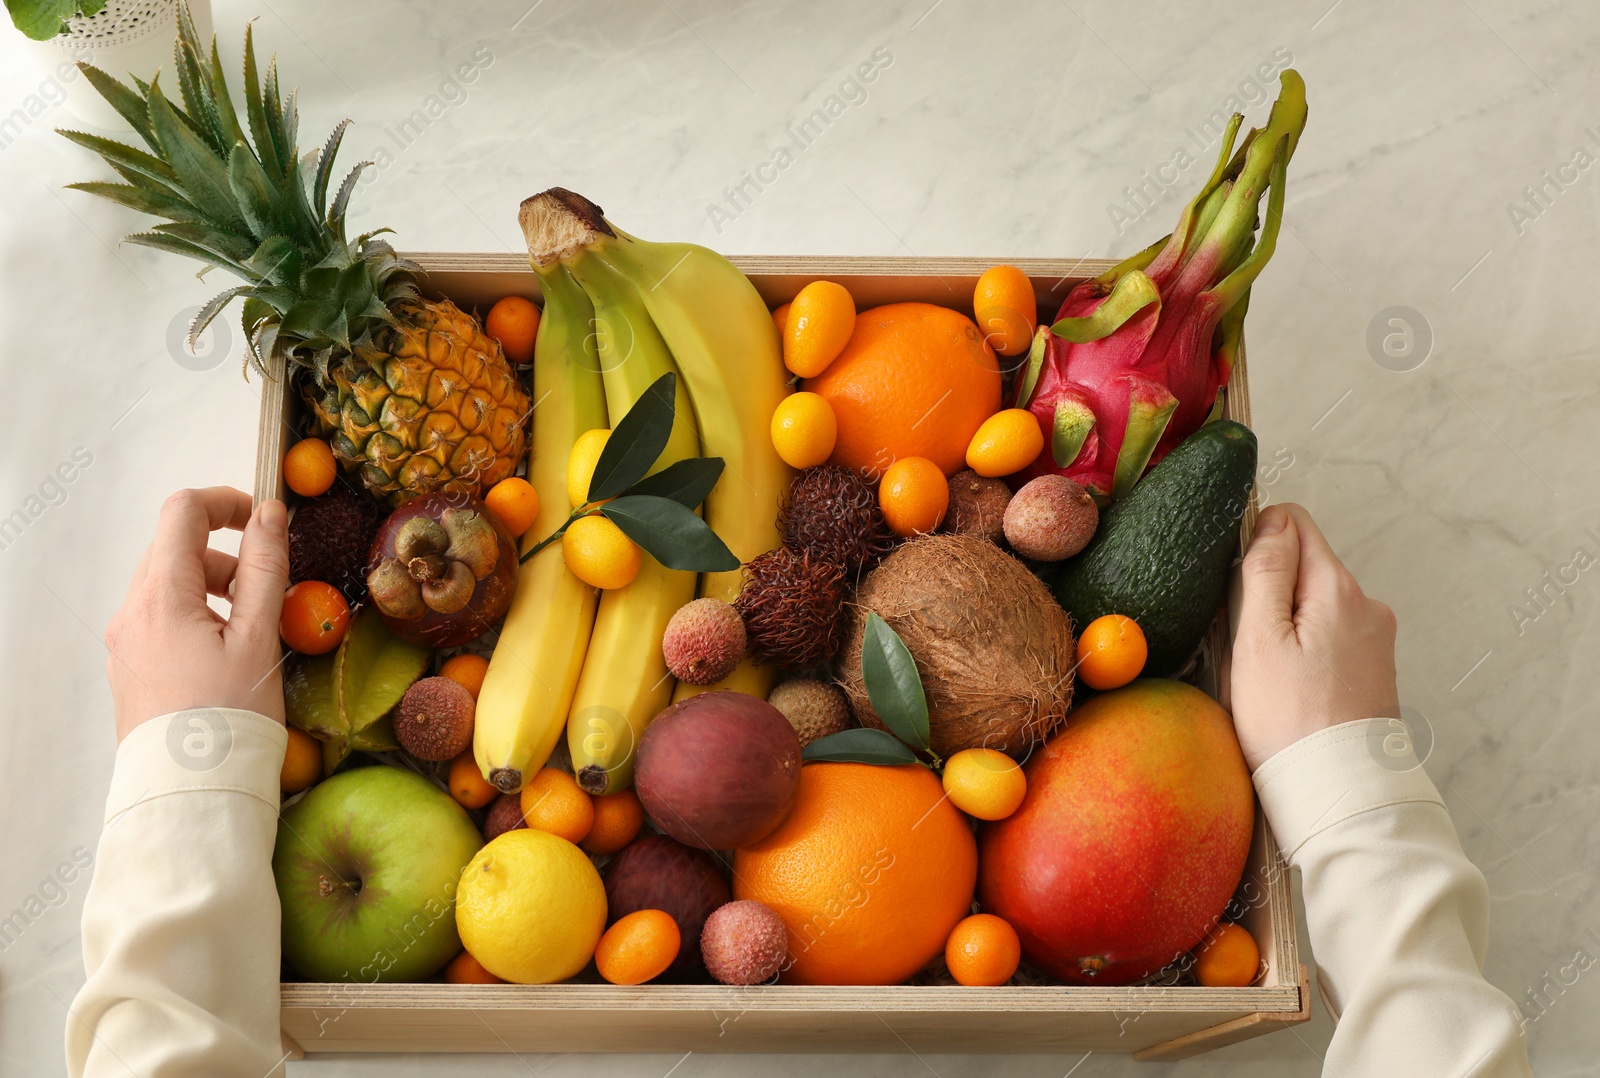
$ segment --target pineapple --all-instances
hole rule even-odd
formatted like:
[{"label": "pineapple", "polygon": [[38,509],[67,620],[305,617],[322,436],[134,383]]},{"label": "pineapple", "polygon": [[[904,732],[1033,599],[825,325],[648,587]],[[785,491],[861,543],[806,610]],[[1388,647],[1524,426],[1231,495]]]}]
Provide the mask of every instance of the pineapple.
[{"label": "pineapple", "polygon": [[433,490],[476,494],[513,473],[523,454],[529,399],[499,344],[486,335],[480,322],[448,301],[424,298],[419,291],[420,270],[379,237],[387,228],[346,240],[344,219],[365,161],[351,171],[328,202],[333,160],[349,121],[340,122],[321,149],[298,155],[296,94],[281,100],[275,59],[260,80],[249,26],[244,47],[245,134],[226,84],[214,40],[206,55],[183,3],[174,58],[183,108],[168,100],[155,79],[128,87],[88,64],[79,64],[88,80],[142,137],[150,153],[94,135],[63,130],[62,135],[100,155],[127,183],[88,182],[68,185],[164,219],[151,230],[127,236],[127,241],[185,255],[234,273],[245,281],[207,302],[190,326],[190,344],[234,298],[242,297],[247,369],[286,369],[296,381],[316,426],[347,470],[356,471],[370,493],[394,506]]}]

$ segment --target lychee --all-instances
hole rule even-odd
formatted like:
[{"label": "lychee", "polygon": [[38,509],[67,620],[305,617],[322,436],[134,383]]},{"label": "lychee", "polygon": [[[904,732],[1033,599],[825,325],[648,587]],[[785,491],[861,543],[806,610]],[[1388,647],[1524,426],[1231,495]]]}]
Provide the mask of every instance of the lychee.
[{"label": "lychee", "polygon": [[746,650],[746,629],[740,613],[732,605],[714,598],[707,597],[694,600],[678,609],[670,619],[663,636],[662,649],[669,671],[679,680],[695,685],[709,685],[727,677],[738,665]]},{"label": "lychee", "polygon": [[948,480],[949,494],[949,505],[943,529],[951,533],[968,535],[998,542],[1003,534],[1003,520],[1011,495],[1009,487],[1000,479],[981,476],[976,472],[969,469],[957,473]]},{"label": "lychee", "polygon": [[1018,490],[1005,509],[1003,523],[1005,537],[1018,555],[1041,561],[1059,561],[1079,553],[1094,535],[1098,525],[1098,509],[1093,499],[1080,484],[1063,476],[1051,474],[1035,478]]},{"label": "lychee", "polygon": [[783,714],[794,728],[802,747],[822,737],[843,731],[849,727],[851,716],[847,700],[842,690],[836,686],[816,679],[802,678],[782,682],[772,690],[767,701]]},{"label": "lychee", "polygon": [[719,982],[730,985],[754,985],[766,982],[779,972],[788,957],[788,934],[784,923],[773,910],[759,902],[748,900],[737,900],[718,907],[706,921],[701,936],[702,957],[709,973]]},{"label": "lychee", "polygon": [[490,841],[508,831],[525,827],[526,823],[521,806],[520,794],[500,794],[492,803],[487,813],[484,828],[485,842]]},{"label": "lychee", "polygon": [[436,676],[420,679],[407,689],[398,706],[393,721],[395,735],[404,749],[420,760],[441,761],[453,759],[471,745],[474,730],[475,702],[469,690],[452,679]]}]

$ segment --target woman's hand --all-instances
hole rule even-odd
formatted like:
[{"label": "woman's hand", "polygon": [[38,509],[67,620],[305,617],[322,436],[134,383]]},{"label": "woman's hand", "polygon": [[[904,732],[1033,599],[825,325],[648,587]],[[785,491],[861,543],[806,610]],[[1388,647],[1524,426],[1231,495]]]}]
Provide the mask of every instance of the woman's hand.
[{"label": "woman's hand", "polygon": [[[164,502],[155,538],[137,568],[124,605],[107,625],[108,675],[115,703],[118,741],[147,719],[187,709],[212,707],[244,709],[284,721],[278,625],[288,572],[287,513],[282,501],[268,500],[252,513],[250,496],[230,487],[178,491]],[[238,557],[208,548],[210,533],[223,528],[243,531]],[[206,605],[207,594],[230,599],[231,613],[225,620]]]},{"label": "woman's hand", "polygon": [[1366,718],[1399,716],[1394,652],[1396,619],[1389,607],[1366,596],[1303,507],[1290,503],[1264,509],[1243,563],[1231,673],[1231,699],[1234,721],[1247,763],[1252,771],[1281,749],[1329,726]]}]

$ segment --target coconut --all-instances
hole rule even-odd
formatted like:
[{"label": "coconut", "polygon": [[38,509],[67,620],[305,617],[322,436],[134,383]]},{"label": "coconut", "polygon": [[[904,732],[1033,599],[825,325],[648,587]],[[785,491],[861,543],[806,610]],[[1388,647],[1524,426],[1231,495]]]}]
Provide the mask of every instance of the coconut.
[{"label": "coconut", "polygon": [[861,656],[867,614],[876,613],[902,638],[918,668],[928,703],[931,746],[943,758],[968,747],[989,747],[1018,756],[1049,735],[1065,719],[1073,691],[1074,641],[1071,620],[1040,581],[1018,561],[988,541],[965,535],[929,535],[900,546],[864,579],[847,611],[846,641],[840,655],[838,677],[862,726],[883,727],[870,703],[862,675]]}]

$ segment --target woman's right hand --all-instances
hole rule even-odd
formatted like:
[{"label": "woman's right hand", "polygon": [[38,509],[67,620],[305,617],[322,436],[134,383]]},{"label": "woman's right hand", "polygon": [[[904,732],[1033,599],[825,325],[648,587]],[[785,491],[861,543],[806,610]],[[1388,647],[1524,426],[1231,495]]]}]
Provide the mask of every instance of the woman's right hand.
[{"label": "woman's right hand", "polygon": [[1234,722],[1247,763],[1253,771],[1279,751],[1306,736],[1337,724],[1367,718],[1400,716],[1394,653],[1396,619],[1389,607],[1366,596],[1304,508],[1289,502],[1264,509],[1243,562],[1230,680]]}]

